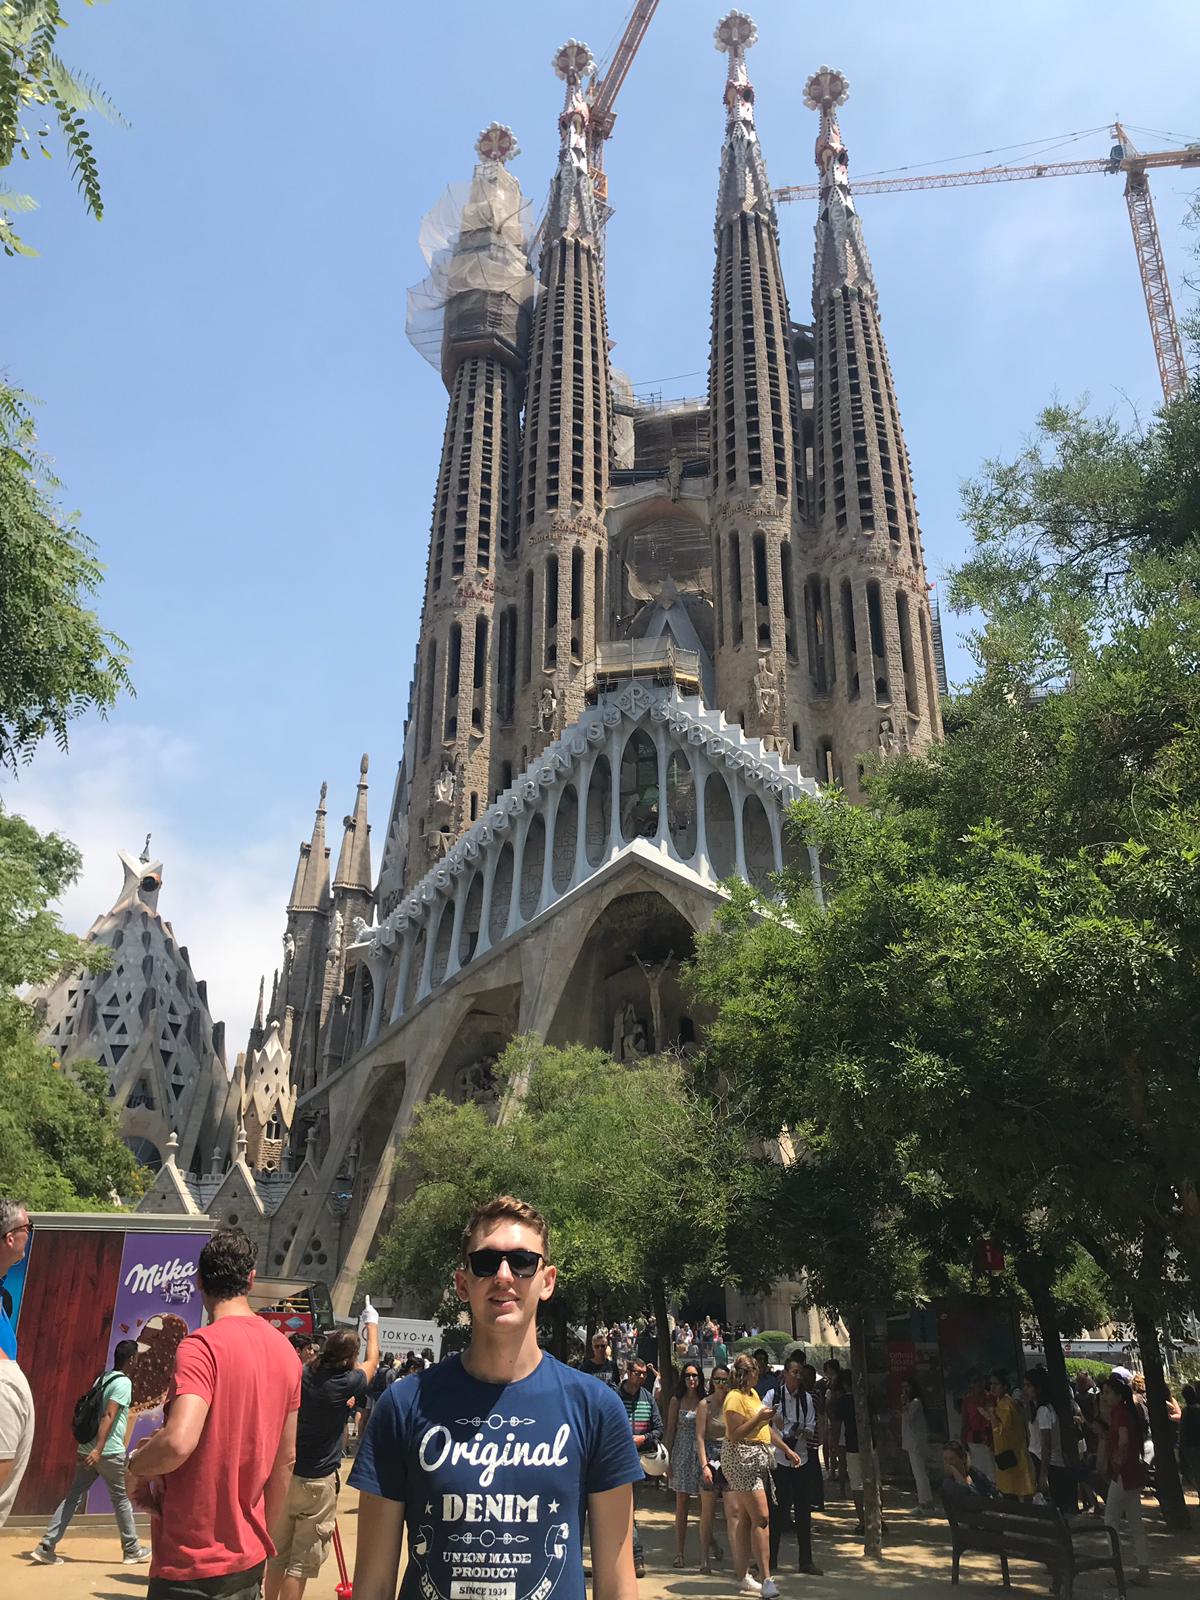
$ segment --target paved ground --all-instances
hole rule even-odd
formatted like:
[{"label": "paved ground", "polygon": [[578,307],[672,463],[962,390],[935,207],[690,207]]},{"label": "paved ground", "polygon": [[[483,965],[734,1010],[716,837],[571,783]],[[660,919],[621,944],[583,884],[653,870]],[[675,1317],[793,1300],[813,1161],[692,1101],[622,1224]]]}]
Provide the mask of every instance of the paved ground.
[{"label": "paved ground", "polygon": [[[848,1504],[834,1501],[829,1511],[814,1518],[815,1558],[826,1574],[819,1579],[788,1572],[787,1558],[796,1548],[785,1543],[780,1583],[784,1600],[904,1600],[941,1591],[950,1599],[948,1541],[944,1524],[931,1517],[918,1517],[904,1503],[887,1511],[890,1528],[882,1564],[864,1562],[860,1542],[852,1537],[853,1514]],[[55,1600],[138,1600],[145,1592],[145,1568],[123,1568],[114,1524],[73,1527],[61,1547],[63,1566],[41,1569],[28,1561],[26,1553],[36,1541],[35,1532],[10,1529],[0,1531],[0,1600],[23,1600],[44,1595]],[[719,1600],[735,1594],[727,1559],[723,1570],[708,1578],[697,1575],[695,1524],[689,1529],[688,1568],[673,1570],[673,1523],[667,1495],[640,1490],[638,1518],[647,1551],[648,1576],[640,1586],[641,1600]],[[1155,1592],[1164,1600],[1195,1600],[1200,1593],[1200,1514],[1191,1535],[1173,1537],[1157,1531],[1157,1522],[1148,1505]],[[962,1597],[967,1586],[982,1600],[985,1587],[1001,1600],[998,1562],[978,1556],[964,1558]],[[1043,1569],[1014,1564],[1012,1596],[1047,1594]],[[344,1490],[341,1525],[351,1564],[357,1527],[355,1494]],[[306,1591],[311,1600],[332,1600],[338,1575],[332,1557],[319,1578]],[[1081,1578],[1078,1592],[1098,1598],[1105,1586],[1100,1574]],[[723,1526],[718,1523],[718,1540],[728,1548]]]}]

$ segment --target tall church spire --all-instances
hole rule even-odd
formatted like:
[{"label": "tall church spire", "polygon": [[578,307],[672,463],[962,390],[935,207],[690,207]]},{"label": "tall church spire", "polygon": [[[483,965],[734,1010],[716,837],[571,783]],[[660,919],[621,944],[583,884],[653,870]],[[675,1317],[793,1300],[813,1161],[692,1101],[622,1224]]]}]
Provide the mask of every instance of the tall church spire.
[{"label": "tall church spire", "polygon": [[[407,862],[408,882],[416,880],[482,812],[491,797],[493,732],[505,713],[496,703],[494,619],[497,573],[504,552],[515,549],[520,419],[533,282],[527,254],[521,190],[505,163],[519,151],[511,129],[494,122],[480,134],[470,190],[445,251],[433,264],[432,292],[444,307],[440,368],[450,396],[434,509],[425,601],[418,652],[415,751],[409,808],[412,825]],[[359,844],[366,860],[365,826]]]},{"label": "tall church spire", "polygon": [[338,862],[333,881],[334,891],[349,889],[364,891],[370,895],[372,889],[369,835],[370,831],[367,819],[368,769],[368,756],[363,754],[360,765],[360,774],[353,814],[344,818],[344,834]]},{"label": "tall church spire", "polygon": [[543,248],[548,248],[566,236],[598,242],[600,230],[599,210],[593,182],[588,168],[586,135],[589,113],[582,86],[584,77],[596,70],[588,45],[571,38],[556,53],[553,63],[555,72],[565,83],[564,108],[559,118],[560,150],[558,166],[552,182],[543,238]]},{"label": "tall church spire", "polygon": [[771,748],[788,750],[797,734],[789,689],[797,657],[796,606],[793,592],[792,545],[801,517],[803,456],[799,443],[799,407],[789,311],[779,255],[775,213],[754,119],[754,93],[744,58],[758,36],[753,20],[736,9],[723,18],[713,34],[717,49],[729,57],[725,92],[726,122],[717,199],[710,374],[712,508],[710,520],[716,615],[715,661],[718,705]]},{"label": "tall church spire", "polygon": [[587,45],[569,39],[554,57],[554,70],[566,85],[564,109],[559,119],[560,148],[540,254],[540,282],[535,306],[524,429],[519,552],[511,576],[513,603],[501,620],[499,699],[501,718],[515,706],[515,725],[507,743],[510,756],[498,778],[498,787],[581,712],[584,702],[584,663],[593,660],[605,585],[606,523],[610,459],[611,397],[598,209],[586,157],[587,105],[581,84],[594,67]]},{"label": "tall church spire", "polygon": [[329,895],[329,879],[328,862],[330,853],[325,843],[325,831],[327,784],[322,782],[311,839],[308,844],[301,844],[301,861],[288,910],[299,912],[323,911],[326,907]]},{"label": "tall church spire", "polygon": [[927,583],[908,454],[879,315],[876,285],[849,183],[849,160],[836,113],[849,94],[843,74],[823,65],[805,85],[805,105],[821,114],[814,157],[821,177],[812,288],[815,332],[814,456],[815,512],[826,594],[816,663],[829,693],[818,746],[817,778],[838,777],[852,796],[858,795],[856,756],[924,746],[941,732]]}]

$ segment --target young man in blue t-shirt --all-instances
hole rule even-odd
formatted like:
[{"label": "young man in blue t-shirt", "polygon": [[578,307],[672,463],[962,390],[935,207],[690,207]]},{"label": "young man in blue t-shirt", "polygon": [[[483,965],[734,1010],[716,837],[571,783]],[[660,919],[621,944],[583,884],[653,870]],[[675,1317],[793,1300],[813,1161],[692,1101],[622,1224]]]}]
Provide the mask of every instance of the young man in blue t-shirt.
[{"label": "young man in blue t-shirt", "polygon": [[409,1553],[400,1600],[551,1600],[585,1600],[581,1530],[588,1519],[594,1600],[636,1600],[632,1545],[632,1483],[643,1476],[624,1407],[611,1389],[560,1363],[539,1348],[535,1329],[538,1305],[552,1296],[556,1280],[545,1219],[525,1202],[503,1195],[476,1209],[463,1233],[463,1266],[455,1274],[456,1293],[470,1307],[473,1337],[462,1355],[388,1388],[373,1412],[348,1482],[361,1491],[354,1585],[355,1600],[394,1600],[406,1522]]}]

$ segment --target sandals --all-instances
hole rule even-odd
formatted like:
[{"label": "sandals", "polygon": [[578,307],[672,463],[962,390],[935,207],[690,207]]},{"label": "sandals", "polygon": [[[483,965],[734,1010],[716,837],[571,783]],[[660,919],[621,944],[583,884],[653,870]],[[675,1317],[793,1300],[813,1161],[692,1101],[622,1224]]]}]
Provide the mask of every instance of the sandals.
[{"label": "sandals", "polygon": [[677,1554],[672,1563],[674,1569],[683,1569],[685,1563],[683,1555]]},{"label": "sandals", "polygon": [[700,1575],[712,1575],[713,1569],[710,1562],[706,1561],[699,1566],[698,1571]]}]

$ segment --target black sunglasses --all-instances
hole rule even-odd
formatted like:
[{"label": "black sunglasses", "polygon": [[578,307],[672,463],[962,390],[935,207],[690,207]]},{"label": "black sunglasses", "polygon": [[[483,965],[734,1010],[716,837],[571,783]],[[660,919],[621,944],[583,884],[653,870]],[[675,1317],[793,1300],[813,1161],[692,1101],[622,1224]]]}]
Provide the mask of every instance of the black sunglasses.
[{"label": "black sunglasses", "polygon": [[546,1259],[542,1254],[525,1248],[506,1250],[484,1248],[467,1253],[467,1260],[471,1273],[478,1278],[494,1277],[498,1272],[502,1262],[507,1261],[514,1278],[531,1279]]}]

